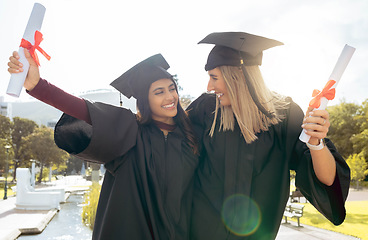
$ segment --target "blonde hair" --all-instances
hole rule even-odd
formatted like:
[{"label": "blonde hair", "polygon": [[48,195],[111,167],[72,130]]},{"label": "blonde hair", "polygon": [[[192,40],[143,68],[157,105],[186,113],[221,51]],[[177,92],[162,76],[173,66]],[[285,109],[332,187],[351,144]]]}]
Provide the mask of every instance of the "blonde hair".
[{"label": "blonde hair", "polygon": [[[229,106],[219,106],[219,101],[216,97],[216,104],[215,117],[210,132],[210,136],[213,136],[219,109],[221,110],[221,115],[219,131],[234,130],[235,120],[234,115],[246,142],[250,143],[256,140],[257,138],[256,134],[262,131],[268,131],[270,125],[274,125],[280,122],[283,116],[278,114],[278,109],[284,109],[288,104],[284,97],[270,91],[266,86],[258,66],[245,66],[245,67],[250,79],[245,79],[243,72],[239,67],[229,66],[220,66],[219,68],[225,81],[231,105]],[[256,96],[258,97],[259,101],[267,111],[275,113],[275,117],[271,119],[260,111],[259,111],[250,94],[246,82],[249,81],[254,87]]]}]

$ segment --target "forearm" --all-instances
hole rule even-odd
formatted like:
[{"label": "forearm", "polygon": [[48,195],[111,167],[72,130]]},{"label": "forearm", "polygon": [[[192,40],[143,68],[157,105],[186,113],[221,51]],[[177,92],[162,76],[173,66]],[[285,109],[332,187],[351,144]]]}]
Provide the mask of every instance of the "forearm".
[{"label": "forearm", "polygon": [[84,100],[78,97],[72,95],[51,84],[44,79],[40,79],[38,83],[31,91],[27,91],[30,95],[45,103],[54,107],[65,113],[78,119],[83,120],[88,123],[92,125],[87,106]]},{"label": "forearm", "polygon": [[313,164],[313,168],[316,175],[319,180],[320,181],[324,184],[328,186],[332,185],[334,181],[336,173],[336,163],[334,158],[327,146],[324,146],[324,148],[320,150],[310,150]]}]

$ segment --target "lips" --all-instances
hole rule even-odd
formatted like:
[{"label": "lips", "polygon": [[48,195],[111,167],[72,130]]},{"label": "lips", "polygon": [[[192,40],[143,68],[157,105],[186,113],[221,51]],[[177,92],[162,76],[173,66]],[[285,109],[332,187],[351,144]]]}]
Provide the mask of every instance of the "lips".
[{"label": "lips", "polygon": [[220,98],[225,94],[221,93],[216,93],[216,95],[219,99]]}]

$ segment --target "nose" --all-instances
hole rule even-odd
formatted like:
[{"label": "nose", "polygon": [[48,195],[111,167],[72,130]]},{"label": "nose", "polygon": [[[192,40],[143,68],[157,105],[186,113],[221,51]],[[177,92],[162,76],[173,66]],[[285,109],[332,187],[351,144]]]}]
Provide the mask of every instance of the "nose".
[{"label": "nose", "polygon": [[168,91],[168,94],[166,94],[166,99],[169,100],[173,100],[175,97],[173,92]]},{"label": "nose", "polygon": [[214,87],[213,80],[210,78],[208,82],[207,89],[208,92],[214,91]]}]

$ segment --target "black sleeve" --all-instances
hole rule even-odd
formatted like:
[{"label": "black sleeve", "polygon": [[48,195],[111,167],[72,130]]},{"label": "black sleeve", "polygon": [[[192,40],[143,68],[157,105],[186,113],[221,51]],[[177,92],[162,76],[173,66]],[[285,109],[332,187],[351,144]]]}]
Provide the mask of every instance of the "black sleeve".
[{"label": "black sleeve", "polygon": [[54,134],[55,138],[55,143],[62,149],[82,159],[93,162],[106,163],[111,161],[126,154],[136,143],[138,131],[138,125],[135,116],[130,110],[101,103],[93,103],[86,101],[92,122],[92,126],[81,120],[75,118],[68,115],[64,114],[56,125]]},{"label": "black sleeve", "polygon": [[211,116],[215,110],[216,105],[216,101],[215,97],[217,97],[213,94],[210,94],[204,93],[194,101],[190,104],[186,110],[190,119],[193,123],[203,127],[207,118]]},{"label": "black sleeve", "polygon": [[309,202],[330,221],[335,225],[339,225],[344,221],[346,213],[344,205],[348,194],[350,182],[350,169],[343,158],[329,139],[326,139],[326,145],[334,157],[336,162],[336,176],[333,185],[327,186],[319,181],[314,172],[311,155],[309,150],[305,143],[304,143],[299,140],[299,136],[302,130],[301,126],[304,115],[299,106],[292,102],[288,119],[288,124],[287,128],[288,134],[287,145],[290,149],[291,157],[291,169],[296,170],[296,185]]}]

